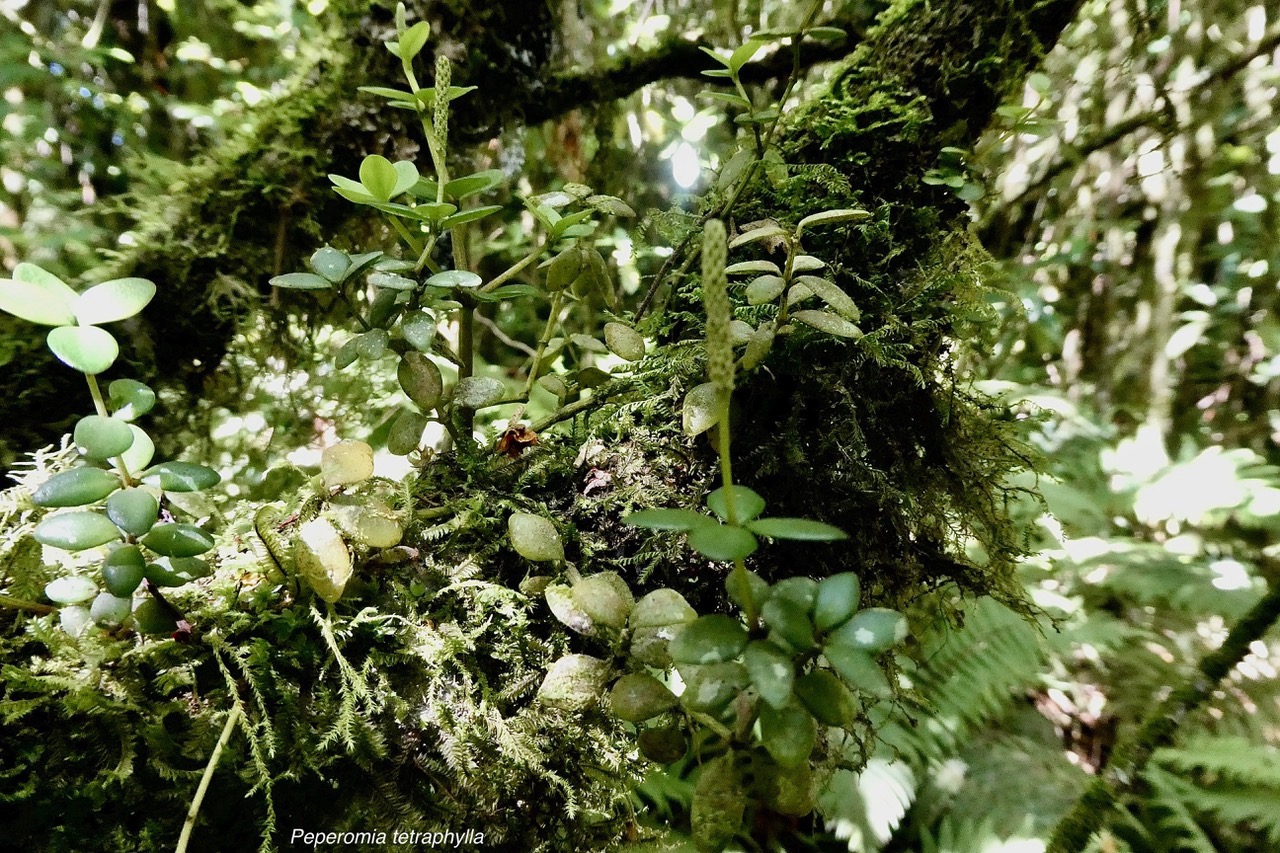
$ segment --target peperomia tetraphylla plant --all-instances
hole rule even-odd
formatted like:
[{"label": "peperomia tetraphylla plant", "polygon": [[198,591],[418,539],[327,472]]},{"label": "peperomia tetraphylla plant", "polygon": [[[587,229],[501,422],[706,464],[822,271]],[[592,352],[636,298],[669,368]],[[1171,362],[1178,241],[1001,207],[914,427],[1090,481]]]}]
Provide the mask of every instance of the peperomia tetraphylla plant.
[{"label": "peperomia tetraphylla plant", "polygon": [[[409,402],[396,416],[389,433],[388,448],[401,456],[419,450],[428,424],[438,421],[461,448],[470,444],[475,411],[506,404],[519,405],[510,422],[514,428],[536,386],[546,390],[561,408],[609,378],[593,364],[592,353],[610,351],[628,363],[644,356],[644,338],[626,323],[609,322],[602,340],[563,331],[574,303],[597,298],[610,310],[618,310],[617,295],[604,259],[591,240],[605,218],[635,215],[623,201],[571,182],[558,191],[520,199],[536,226],[524,257],[487,280],[479,273],[473,224],[505,208],[497,204],[470,206],[473,200],[502,186],[505,173],[494,169],[454,178],[448,171],[450,102],[476,88],[451,86],[452,68],[447,56],[436,55],[434,86],[421,87],[413,63],[428,42],[431,30],[426,21],[407,26],[403,4],[396,9],[397,40],[386,45],[400,60],[408,88],[360,87],[361,91],[385,100],[389,107],[417,112],[431,162],[431,174],[423,175],[413,161],[392,162],[377,153],[364,158],[356,179],[331,174],[334,190],[349,201],[381,213],[399,240],[399,251],[350,254],[325,246],[310,258],[311,272],[288,273],[271,279],[277,287],[330,292],[346,304],[360,329],[339,348],[334,361],[341,370],[358,360],[375,362],[390,354],[398,358],[397,379]],[[475,337],[476,313],[483,304],[519,299],[547,300],[547,321],[536,343],[523,382],[514,385],[496,376],[478,374]],[[578,367],[564,376],[547,374],[557,356]],[[440,334],[442,327],[454,329],[453,335]],[[447,383],[446,372],[457,378]]]},{"label": "peperomia tetraphylla plant", "polygon": [[[636,601],[628,584],[612,571],[582,577],[570,568],[566,583],[547,584],[543,593],[553,615],[572,630],[602,643],[604,657],[572,653],[553,663],[537,695],[543,704],[569,711],[583,711],[605,698],[612,713],[635,727],[641,753],[673,774],[693,776],[691,831],[698,850],[720,851],[777,816],[783,822],[813,811],[820,783],[814,768],[839,763],[848,734],[864,735],[867,706],[893,695],[891,685],[877,658],[907,636],[907,621],[901,613],[883,608],[862,608],[859,577],[850,571],[825,578],[790,577],[770,585],[744,565],[759,546],[759,538],[828,541],[847,538],[839,528],[810,519],[764,516],[765,501],[758,493],[733,481],[730,457],[729,405],[735,373],[727,274],[727,237],[722,222],[710,220],[703,235],[703,294],[706,313],[707,383],[692,390],[685,402],[686,426],[692,434],[718,425],[721,485],[706,497],[711,516],[691,509],[652,509],[634,513],[623,519],[634,526],[685,533],[690,548],[712,561],[732,563],[725,586],[740,615],[698,614],[676,590],[658,589]],[[539,516],[519,514],[510,519],[510,538],[517,551],[533,561],[560,562],[564,557],[554,525]]]},{"label": "peperomia tetraphylla plant", "polygon": [[51,273],[24,262],[14,269],[12,279],[0,280],[0,309],[25,320],[51,327],[46,343],[57,358],[85,376],[95,412],[78,420],[72,435],[80,457],[76,466],[56,474],[32,490],[31,501],[39,507],[61,510],[44,518],[31,534],[39,543],[74,553],[103,549],[96,577],[81,573],[68,574],[49,582],[44,594],[61,608],[61,624],[68,633],[79,634],[92,622],[110,629],[130,625],[145,633],[171,633],[181,636],[190,630],[179,611],[159,592],[161,587],[181,586],[211,573],[210,565],[200,557],[214,547],[214,538],[199,526],[174,520],[166,493],[201,491],[219,483],[219,473],[199,464],[173,461],[151,465],[155,447],[145,430],[131,422],[151,410],[157,397],[144,383],[124,378],[110,382],[105,397],[96,377],[112,366],[120,351],[115,336],[100,326],[136,316],[155,296],[155,284],[142,278],[122,278],[100,283],[79,293]]}]

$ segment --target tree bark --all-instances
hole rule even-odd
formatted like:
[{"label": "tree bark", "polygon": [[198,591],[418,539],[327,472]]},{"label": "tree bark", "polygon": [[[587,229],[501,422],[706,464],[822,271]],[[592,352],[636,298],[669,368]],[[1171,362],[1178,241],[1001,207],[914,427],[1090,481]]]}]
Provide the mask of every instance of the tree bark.
[{"label": "tree bark", "polygon": [[[331,38],[311,51],[309,63],[281,97],[255,112],[249,129],[198,159],[164,198],[139,200],[139,227],[113,259],[86,275],[86,284],[124,275],[151,278],[160,288],[154,303],[121,333],[122,357],[112,375],[126,375],[164,387],[171,405],[165,426],[178,426],[220,362],[241,318],[257,307],[272,275],[301,268],[303,259],[326,241],[355,245],[363,235],[349,203],[332,193],[327,174],[354,175],[366,154],[412,159],[418,154],[418,130],[404,126],[409,113],[381,107],[381,100],[357,92],[358,85],[390,85],[401,76],[397,61],[383,46],[394,30],[392,0],[342,0],[330,10]],[[488,138],[510,123],[540,123],[575,109],[616,99],[659,79],[699,76],[702,43],[677,39],[598,68],[558,70],[550,66],[556,24],[547,5],[509,0],[469,3],[422,0],[408,3],[410,19],[431,21],[434,38],[416,63],[427,86],[435,49],[443,50],[455,61],[455,85],[476,85],[478,91],[454,104],[454,137],[472,141]],[[9,416],[0,427],[0,462],[11,461],[18,452],[56,440],[83,411],[83,379],[62,369],[43,346],[43,335],[15,322],[0,331],[26,340],[22,353],[0,375],[0,396],[9,401]],[[750,72],[760,79],[790,73],[790,56],[778,54]],[[848,48],[841,42],[807,49],[806,64],[838,59]],[[304,311],[313,301],[283,296],[285,311]]]}]

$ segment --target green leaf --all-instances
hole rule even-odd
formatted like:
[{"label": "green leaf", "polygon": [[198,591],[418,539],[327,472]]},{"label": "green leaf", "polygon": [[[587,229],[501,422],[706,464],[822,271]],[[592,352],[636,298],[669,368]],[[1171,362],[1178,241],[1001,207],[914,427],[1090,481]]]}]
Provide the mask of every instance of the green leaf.
[{"label": "green leaf", "polygon": [[458,200],[487,191],[501,184],[505,178],[504,172],[496,169],[479,172],[449,181],[445,186],[445,195]]},{"label": "green leaf", "polygon": [[137,488],[127,488],[112,494],[106,504],[106,514],[126,534],[137,537],[145,535],[158,521],[159,505],[154,495],[145,489]]},{"label": "green leaf", "polygon": [[150,463],[154,455],[154,444],[147,433],[134,424],[128,424],[133,436],[133,441],[129,448],[122,454],[121,459],[129,471],[139,471],[145,469]]},{"label": "green leaf", "polygon": [[792,650],[799,652],[807,652],[815,646],[814,626],[809,617],[809,605],[783,595],[775,588],[774,593],[764,603],[761,609],[761,614],[770,631],[770,637],[778,639]]},{"label": "green leaf", "polygon": [[[695,850],[700,851],[722,851],[731,847],[736,836],[743,832],[743,824],[748,801],[746,790],[734,761],[735,754],[731,750],[703,764],[694,786],[690,812],[690,824]],[[689,847],[685,845],[674,849],[688,851]]]},{"label": "green leaf", "polygon": [[630,673],[619,679],[614,685],[610,693],[609,706],[612,713],[619,718],[632,723],[639,723],[665,712],[675,706],[678,701],[675,695],[661,682],[647,673]]},{"label": "green leaf", "polygon": [[758,260],[741,262],[729,265],[725,271],[727,275],[741,275],[757,273],[767,274],[780,275],[781,271],[777,264],[769,261]]},{"label": "green leaf", "polygon": [[728,69],[730,60],[716,51],[703,45],[698,48],[716,61]]},{"label": "green leaf", "polygon": [[401,320],[401,333],[404,340],[421,353],[429,353],[436,335],[437,325],[435,317],[421,311],[417,311]]},{"label": "green leaf", "polygon": [[537,562],[558,562],[564,560],[564,551],[560,535],[554,524],[547,518],[529,513],[517,512],[508,517],[508,535],[513,548],[524,558]]},{"label": "green leaf", "polygon": [[4,311],[27,321],[50,326],[63,326],[75,323],[75,314],[71,308],[78,296],[76,292],[56,276],[31,263],[19,263],[14,270],[12,279],[0,279],[0,311]]},{"label": "green leaf", "polygon": [[717,561],[731,561],[744,558],[755,552],[758,546],[756,538],[746,528],[706,523],[688,533],[688,543],[691,548],[709,559]]},{"label": "green leaf", "polygon": [[817,720],[827,725],[842,728],[849,728],[854,722],[856,714],[856,702],[849,690],[834,673],[819,668],[798,678],[795,685],[795,692],[800,701],[813,715]]},{"label": "green leaf", "polygon": [[681,675],[685,682],[685,688],[680,701],[690,710],[703,713],[718,714],[749,684],[749,676],[744,666],[735,660],[701,665],[684,664],[680,668]]},{"label": "green leaf", "polygon": [[808,254],[796,256],[792,265],[793,273],[797,274],[821,269],[825,267],[826,263],[820,259]]},{"label": "green leaf", "polygon": [[745,109],[750,109],[751,103],[745,98],[739,95],[727,92],[709,91],[699,92],[699,96],[708,100],[716,101],[722,103],[738,108]]},{"label": "green leaf", "polygon": [[135,609],[133,614],[135,623],[139,632],[148,635],[157,635],[170,634],[178,629],[174,613],[171,607],[167,607],[155,598],[148,597],[142,600]]},{"label": "green leaf", "polygon": [[736,75],[744,65],[751,61],[765,43],[756,39],[750,39],[733,51],[727,63],[729,70]]},{"label": "green leaf", "polygon": [[860,582],[858,576],[850,571],[826,577],[819,584],[813,608],[813,618],[816,629],[825,632],[836,628],[845,623],[857,611],[860,597]]},{"label": "green leaf", "polygon": [[636,215],[633,209],[623,201],[615,196],[599,194],[590,195],[583,200],[585,204],[604,214],[621,217],[632,217]]},{"label": "green leaf", "polygon": [[401,103],[412,107],[417,103],[413,93],[409,91],[396,89],[387,87],[369,86],[359,86],[358,91],[368,93],[392,101]]},{"label": "green leaf", "polygon": [[92,287],[81,294],[73,304],[72,309],[78,322],[85,326],[114,322],[135,316],[152,300],[156,292],[156,285],[147,279],[139,278],[123,278],[107,281]]},{"label": "green leaf", "polygon": [[419,448],[422,440],[422,436],[429,423],[428,417],[410,409],[403,409],[397,416],[390,429],[387,440],[387,449],[394,455],[404,456]]},{"label": "green leaf", "polygon": [[331,247],[325,246],[313,253],[309,260],[309,264],[312,270],[334,284],[340,283],[346,276],[351,266],[351,260],[346,253]]},{"label": "green leaf", "polygon": [[[329,489],[363,482],[374,475],[374,455],[372,447],[364,441],[347,439],[324,449],[321,455],[321,474],[325,487]],[[315,529],[323,534],[321,527]],[[319,539],[326,538],[320,534]]]},{"label": "green leaf", "polygon": [[754,242],[769,240],[784,240],[789,237],[789,233],[778,225],[771,223],[742,233],[729,242],[729,248],[733,249]]},{"label": "green leaf", "polygon": [[625,361],[630,362],[638,361],[644,356],[645,350],[644,338],[632,328],[622,323],[612,322],[605,324],[604,334],[606,345],[610,351]]},{"label": "green leaf", "polygon": [[892,695],[891,686],[883,670],[865,650],[838,643],[824,646],[824,655],[835,671],[854,689],[877,698],[887,698]]},{"label": "green leaf", "polygon": [[154,526],[140,541],[143,545],[161,555],[174,558],[195,557],[212,549],[215,543],[213,537],[201,528],[186,523],[165,523]]},{"label": "green leaf", "polygon": [[459,380],[455,388],[453,399],[455,406],[466,408],[477,409],[492,405],[503,399],[505,392],[505,386],[500,380],[490,377],[478,377],[472,376]]},{"label": "green leaf", "polygon": [[146,384],[130,379],[115,379],[108,385],[108,395],[114,408],[113,417],[122,420],[131,421],[149,412],[154,406],[156,399],[155,392]]},{"label": "green leaf", "polygon": [[706,383],[696,386],[687,393],[682,408],[682,422],[685,435],[696,436],[718,424],[723,417],[727,408],[728,396],[713,383]]},{"label": "green leaf", "polygon": [[366,156],[362,162],[359,171],[359,176],[361,184],[368,193],[377,201],[388,202],[393,196],[399,180],[399,173],[395,166],[385,157],[376,154]]},{"label": "green leaf", "polygon": [[356,203],[363,204],[373,203],[377,200],[364,188],[363,184],[340,175],[331,174],[327,176],[334,185],[334,190],[343,197]]},{"label": "green leaf", "polygon": [[770,595],[770,585],[752,571],[739,572],[735,569],[728,574],[725,581],[725,590],[730,600],[741,609],[747,610],[747,598],[746,591],[750,592],[753,609],[758,610],[760,606]]},{"label": "green leaf", "polygon": [[419,174],[415,165],[409,161],[399,161],[392,165],[397,176],[391,192],[391,197],[397,197],[407,192],[419,182]]},{"label": "green leaf", "polygon": [[131,596],[143,579],[145,571],[145,561],[139,548],[133,545],[124,545],[114,550],[104,559],[101,569],[104,584],[109,592],[120,597]]},{"label": "green leaf", "polygon": [[538,690],[537,698],[542,704],[572,712],[586,710],[599,700],[609,679],[615,670],[608,662],[587,655],[571,654],[560,658],[552,665]]},{"label": "green leaf", "polygon": [[748,635],[744,626],[735,618],[720,613],[701,617],[683,626],[671,641],[669,647],[670,656],[676,663],[699,664],[711,664],[736,659],[744,650],[748,641]]},{"label": "green leaf", "polygon": [[440,370],[432,360],[420,352],[410,351],[402,355],[397,371],[397,378],[401,387],[412,402],[425,412],[434,409],[439,403],[443,394],[443,380]]},{"label": "green leaf", "polygon": [[906,637],[908,632],[908,624],[905,616],[894,610],[883,608],[870,608],[857,613],[831,635],[829,643],[833,645],[842,645],[876,654],[888,649]]},{"label": "green leaf", "polygon": [[860,311],[850,296],[843,290],[830,281],[820,277],[807,275],[797,277],[794,281],[797,285],[806,286],[841,316],[851,322],[856,322],[861,316]]},{"label": "green leaf", "polygon": [[575,226],[588,220],[595,214],[594,210],[588,209],[566,215],[556,220],[549,230],[551,241],[553,242],[568,234],[569,230]]},{"label": "green leaf", "polygon": [[368,283],[373,286],[387,290],[399,292],[406,292],[414,290],[418,287],[418,282],[413,279],[394,273],[382,272],[373,272],[368,277]]},{"label": "green leaf", "polygon": [[[755,518],[763,511],[766,502],[760,495],[750,488],[740,485],[733,485],[732,490],[737,521],[740,525]],[[728,521],[727,496],[726,489],[722,487],[710,493],[706,499],[707,505],[712,511],[724,521]]]},{"label": "green leaf", "polygon": [[171,461],[157,464],[143,473],[142,478],[144,483],[158,486],[165,491],[176,492],[196,492],[213,487],[221,481],[221,475],[216,471],[200,464],[178,461]]},{"label": "green leaf", "polygon": [[399,56],[406,64],[419,54],[429,39],[431,32],[430,24],[425,21],[419,21],[400,34],[399,41]]},{"label": "green leaf", "polygon": [[381,358],[386,352],[390,339],[389,334],[385,329],[375,328],[369,331],[362,333],[357,337],[356,348],[359,357],[366,361],[375,361]]},{"label": "green leaf", "polygon": [[106,497],[121,486],[120,477],[114,473],[91,467],[79,467],[56,474],[34,490],[31,497],[33,503],[40,507],[57,508],[82,506],[94,503]]},{"label": "green leaf", "polygon": [[90,460],[103,461],[120,455],[130,448],[134,442],[134,434],[129,424],[117,419],[95,415],[89,415],[77,422],[73,432],[73,439],[80,453]]},{"label": "green leaf", "polygon": [[474,272],[454,269],[442,271],[431,276],[425,282],[426,286],[445,288],[471,288],[480,286],[483,282],[482,278]]},{"label": "green leaf", "polygon": [[302,272],[298,273],[290,273],[272,277],[268,282],[273,286],[290,289],[307,290],[324,290],[331,289],[333,285],[329,280],[317,274]]},{"label": "green leaf", "polygon": [[41,544],[59,548],[69,551],[81,551],[121,539],[120,532],[107,516],[95,511],[78,511],[67,513],[62,513],[45,518],[33,531],[32,536]]},{"label": "green leaf", "polygon": [[839,41],[847,37],[846,31],[838,27],[830,26],[817,26],[805,31],[804,35],[809,38],[819,41]]},{"label": "green leaf", "polygon": [[86,374],[95,375],[108,369],[114,362],[119,352],[119,347],[114,337],[107,331],[94,326],[61,326],[50,331],[47,337],[47,344],[58,359],[69,366]]},{"label": "green leaf", "polygon": [[71,605],[86,601],[98,594],[99,590],[97,585],[91,580],[85,577],[77,576],[67,576],[53,580],[46,585],[44,593],[49,600],[61,605]]},{"label": "green leaf", "polygon": [[132,602],[130,598],[120,597],[113,595],[108,592],[102,592],[95,599],[90,609],[90,617],[95,623],[105,626],[117,626],[123,623],[130,615]]},{"label": "green leaf", "polygon": [[848,320],[830,312],[811,310],[797,311],[792,314],[792,318],[821,331],[835,336],[857,340],[864,335],[859,327]]},{"label": "green leaf", "polygon": [[504,209],[499,205],[489,205],[466,210],[457,213],[447,217],[440,222],[440,227],[446,230],[481,219],[498,212]]},{"label": "green leaf", "polygon": [[761,738],[765,747],[777,763],[783,767],[794,768],[807,763],[817,741],[817,728],[811,712],[794,702],[780,709],[776,709],[768,704],[762,706],[759,719]]},{"label": "green leaf", "polygon": [[802,218],[797,226],[796,233],[800,234],[803,230],[812,226],[838,224],[848,222],[865,221],[873,216],[868,211],[857,209],[834,209],[813,214]]},{"label": "green leaf", "polygon": [[745,292],[749,305],[758,305],[772,302],[778,298],[786,288],[785,280],[781,277],[776,275],[767,274],[755,278],[747,287]]},{"label": "green leaf", "polygon": [[161,557],[155,562],[147,565],[144,574],[147,580],[159,587],[172,587],[181,586],[211,574],[212,569],[204,560],[195,557],[181,558]]},{"label": "green leaf", "polygon": [[777,646],[765,640],[756,640],[749,643],[744,653],[743,661],[753,683],[764,700],[775,708],[782,708],[792,700],[792,691],[795,680],[795,665],[793,659]]},{"label": "green leaf", "polygon": [[748,523],[748,527],[758,534],[772,538],[812,541],[831,541],[847,539],[847,534],[832,525],[808,519],[784,517],[777,518],[760,518]]},{"label": "green leaf", "polygon": [[634,526],[652,529],[679,531],[688,531],[700,526],[715,523],[708,516],[691,510],[683,509],[650,509],[629,514],[622,519],[624,523]]}]

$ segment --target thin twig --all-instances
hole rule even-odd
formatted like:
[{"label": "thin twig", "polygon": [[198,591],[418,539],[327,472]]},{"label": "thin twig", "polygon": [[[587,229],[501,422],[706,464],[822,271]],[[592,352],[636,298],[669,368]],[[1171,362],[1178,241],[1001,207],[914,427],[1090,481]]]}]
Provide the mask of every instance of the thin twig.
[{"label": "thin twig", "polygon": [[211,755],[187,814],[175,853],[185,853],[196,822],[200,807],[207,791],[223,750],[228,742],[242,713],[239,701],[233,703],[224,727]]}]

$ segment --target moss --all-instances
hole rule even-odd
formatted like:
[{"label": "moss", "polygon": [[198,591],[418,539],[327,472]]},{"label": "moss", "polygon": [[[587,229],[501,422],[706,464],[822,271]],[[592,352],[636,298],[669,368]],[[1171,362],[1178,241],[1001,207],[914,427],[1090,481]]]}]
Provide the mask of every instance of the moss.
[{"label": "moss", "polygon": [[[861,572],[875,599],[897,606],[941,584],[954,583],[972,593],[990,593],[1016,606],[1021,598],[1012,574],[1024,537],[1006,517],[1004,477],[1027,461],[1007,416],[953,373],[957,348],[982,331],[984,252],[965,235],[967,206],[946,189],[922,183],[944,146],[971,144],[1006,90],[1015,84],[1070,15],[1073,4],[899,2],[856,52],[834,72],[829,88],[806,101],[787,121],[779,145],[790,168],[784,181],[760,176],[733,217],[740,222],[772,218],[786,225],[825,209],[859,207],[874,213],[866,225],[812,230],[805,238],[805,250],[828,262],[833,279],[860,305],[865,338],[852,346],[801,328],[740,386],[737,399],[749,402],[735,422],[735,469],[770,502],[769,512],[817,518],[848,529],[852,541],[826,547],[773,545],[757,569],[776,576],[791,574],[800,561],[815,576],[851,569]],[[663,334],[673,339],[695,336],[700,325],[696,281],[676,292]],[[760,320],[760,309],[739,309],[740,319]],[[980,564],[964,556],[971,550],[987,555]]]}]

